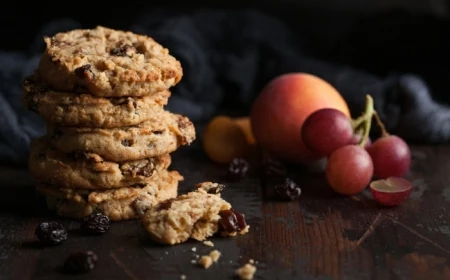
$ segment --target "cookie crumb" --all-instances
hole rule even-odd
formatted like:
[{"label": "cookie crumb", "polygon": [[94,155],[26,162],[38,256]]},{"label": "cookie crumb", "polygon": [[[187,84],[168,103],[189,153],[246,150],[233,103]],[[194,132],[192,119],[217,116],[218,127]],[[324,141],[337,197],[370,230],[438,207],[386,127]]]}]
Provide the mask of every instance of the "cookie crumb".
[{"label": "cookie crumb", "polygon": [[254,264],[256,262],[252,259],[250,259],[249,262],[250,264]]},{"label": "cookie crumb", "polygon": [[221,255],[221,254],[218,250],[214,250],[210,252],[209,255],[204,255],[200,258],[198,263],[206,269],[208,269],[212,264],[217,262]]},{"label": "cookie crumb", "polygon": [[168,255],[168,251],[166,251],[165,254]]},{"label": "cookie crumb", "polygon": [[248,263],[236,270],[236,273],[241,280],[252,280],[256,271],[256,267],[253,265],[249,263]]},{"label": "cookie crumb", "polygon": [[186,278],[186,274],[185,276],[184,274],[180,276],[180,278],[181,280],[185,280]]},{"label": "cookie crumb", "polygon": [[208,240],[207,241],[203,241],[203,244],[207,246],[214,247],[214,243]]},{"label": "cookie crumb", "polygon": [[191,251],[196,252],[196,247],[193,247],[191,250]]},{"label": "cookie crumb", "polygon": [[191,261],[192,264],[196,264],[198,262],[194,259],[192,260]]},{"label": "cookie crumb", "polygon": [[197,259],[200,257],[197,253],[195,256],[196,260]]},{"label": "cookie crumb", "polygon": [[205,255],[201,257],[198,263],[206,269],[207,269],[211,266],[213,262],[211,257],[207,255]]},{"label": "cookie crumb", "polygon": [[221,252],[217,250],[214,250],[210,252],[209,256],[212,258],[213,262],[217,262],[221,255]]}]

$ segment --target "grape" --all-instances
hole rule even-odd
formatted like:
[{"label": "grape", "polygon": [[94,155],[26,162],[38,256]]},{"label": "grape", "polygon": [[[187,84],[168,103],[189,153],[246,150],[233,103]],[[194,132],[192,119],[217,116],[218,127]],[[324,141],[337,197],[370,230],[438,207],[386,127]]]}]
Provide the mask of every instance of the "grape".
[{"label": "grape", "polygon": [[[354,134],[351,143],[357,145],[360,143],[362,136],[358,134]],[[372,143],[370,138],[369,136],[366,140],[364,147],[366,150]]]},{"label": "grape", "polygon": [[405,175],[409,168],[411,163],[411,155],[409,147],[404,140],[397,136],[389,135],[377,139],[367,150],[372,159],[374,167],[374,174],[376,177],[384,179],[390,177],[401,177]]},{"label": "grape", "polygon": [[370,183],[370,189],[373,196],[377,202],[383,205],[388,206],[396,206],[402,203],[407,199],[410,194],[412,190],[412,183],[409,181],[402,178],[394,177],[388,177],[390,178],[377,180]]},{"label": "grape", "polygon": [[329,108],[321,109],[313,113],[306,119],[302,128],[302,139],[305,145],[313,152],[320,156],[327,156],[335,150],[352,142],[353,138],[353,131],[351,121],[345,114],[338,110]]},{"label": "grape", "polygon": [[369,184],[373,174],[373,163],[367,151],[361,147],[356,145],[347,145],[334,151],[329,157],[326,170],[326,175],[328,182],[335,192],[345,195],[353,195],[360,192]]}]

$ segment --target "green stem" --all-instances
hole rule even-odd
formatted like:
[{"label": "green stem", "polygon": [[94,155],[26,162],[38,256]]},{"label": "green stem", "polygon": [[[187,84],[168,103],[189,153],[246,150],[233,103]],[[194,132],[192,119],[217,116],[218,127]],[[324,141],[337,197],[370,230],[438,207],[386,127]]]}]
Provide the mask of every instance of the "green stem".
[{"label": "green stem", "polygon": [[352,126],[354,131],[358,130],[358,129],[361,125],[366,119],[366,118],[365,114],[362,114],[361,116],[354,120],[352,120]]},{"label": "green stem", "polygon": [[377,112],[375,110],[374,115],[374,117],[376,121],[378,126],[380,127],[381,131],[382,137],[386,137],[390,135],[386,129]]},{"label": "green stem", "polygon": [[374,108],[373,99],[370,95],[366,95],[366,102],[365,111],[361,118],[364,117],[363,135],[360,143],[359,144],[360,147],[364,147],[367,141],[370,132],[372,120],[372,118],[374,114]]}]

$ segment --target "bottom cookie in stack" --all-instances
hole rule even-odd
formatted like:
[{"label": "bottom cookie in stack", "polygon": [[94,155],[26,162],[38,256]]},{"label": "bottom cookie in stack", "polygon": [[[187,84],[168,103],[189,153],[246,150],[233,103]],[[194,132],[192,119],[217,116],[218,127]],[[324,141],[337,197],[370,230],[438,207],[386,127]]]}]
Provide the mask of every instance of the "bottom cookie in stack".
[{"label": "bottom cookie in stack", "polygon": [[149,208],[160,201],[176,197],[178,192],[178,184],[183,178],[178,172],[167,170],[171,163],[171,158],[168,154],[144,159],[118,162],[107,161],[98,155],[93,153],[79,152],[66,154],[55,148],[43,137],[33,141],[31,146],[29,162],[29,169],[34,177],[38,182],[37,191],[45,196],[49,208],[56,211],[58,215],[73,218],[82,218],[96,211],[101,212],[114,221],[133,219],[137,219]]},{"label": "bottom cookie in stack", "polygon": [[118,188],[99,191],[84,189],[56,188],[58,187],[42,184],[37,185],[37,191],[45,196],[47,205],[49,209],[64,217],[79,219],[96,211],[100,212],[107,216],[113,221],[136,219],[140,218],[150,207],[162,201],[177,197],[178,191],[178,183],[184,178],[176,171],[171,171],[163,170],[158,173],[154,181],[140,186]]}]

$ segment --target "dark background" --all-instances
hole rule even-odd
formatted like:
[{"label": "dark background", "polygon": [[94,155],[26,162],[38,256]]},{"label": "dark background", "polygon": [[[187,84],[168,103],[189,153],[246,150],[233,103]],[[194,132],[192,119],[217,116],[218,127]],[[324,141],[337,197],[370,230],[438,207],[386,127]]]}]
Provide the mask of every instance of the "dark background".
[{"label": "dark background", "polygon": [[204,1],[163,1],[165,2],[127,0],[98,3],[94,1],[43,1],[26,3],[19,1],[4,2],[0,18],[0,28],[2,36],[0,50],[26,50],[33,41],[44,24],[56,19],[70,18],[79,22],[85,27],[92,27],[99,24],[114,28],[128,28],[136,19],[152,10],[163,9],[172,11],[195,11],[201,8],[214,8],[235,10],[245,8],[256,9],[282,20],[297,33],[302,33],[302,47],[309,47],[308,51],[321,59],[345,64],[366,70],[381,77],[393,72],[409,72],[421,75],[429,84],[435,97],[447,103],[450,101],[446,92],[450,90],[447,80],[450,73],[448,65],[449,59],[448,52],[450,48],[448,12],[449,0],[345,0],[341,1],[323,0],[239,1],[235,3],[228,1]]}]

